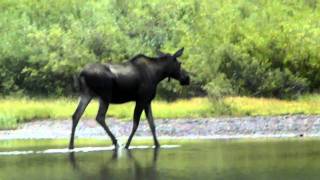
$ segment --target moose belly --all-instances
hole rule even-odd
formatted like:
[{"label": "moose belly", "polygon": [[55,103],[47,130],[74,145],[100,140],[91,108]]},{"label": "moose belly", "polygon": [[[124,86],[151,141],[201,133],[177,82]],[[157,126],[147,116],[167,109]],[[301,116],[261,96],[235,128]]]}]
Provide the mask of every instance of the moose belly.
[{"label": "moose belly", "polygon": [[114,91],[112,94],[111,103],[115,104],[126,103],[124,102],[135,101],[136,99],[136,94],[128,91]]},{"label": "moose belly", "polygon": [[124,103],[130,101],[135,101],[138,91],[138,87],[136,84],[124,83],[119,83],[119,82],[115,84],[114,85],[112,89],[111,98],[111,103]]}]

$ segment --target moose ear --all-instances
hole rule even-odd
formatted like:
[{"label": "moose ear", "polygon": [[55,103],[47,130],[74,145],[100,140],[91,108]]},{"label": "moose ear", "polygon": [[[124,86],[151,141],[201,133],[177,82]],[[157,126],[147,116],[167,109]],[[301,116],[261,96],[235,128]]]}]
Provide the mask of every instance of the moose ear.
[{"label": "moose ear", "polygon": [[178,57],[179,57],[183,54],[184,48],[182,48],[176,52],[173,56],[177,58]]}]

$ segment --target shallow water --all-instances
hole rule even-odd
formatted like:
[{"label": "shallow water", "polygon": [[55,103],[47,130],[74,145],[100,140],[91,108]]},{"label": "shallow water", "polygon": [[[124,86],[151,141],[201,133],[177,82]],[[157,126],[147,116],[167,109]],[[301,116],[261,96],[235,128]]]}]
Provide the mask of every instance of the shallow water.
[{"label": "shallow water", "polygon": [[[50,179],[97,179],[120,180],[137,179],[141,180],[172,179],[176,180],[213,179],[228,179],[232,180],[251,179],[277,179],[281,180],[286,179],[305,179],[310,180],[315,179],[319,179],[320,173],[320,140],[315,139],[311,140],[295,139],[281,140],[220,141],[207,140],[205,141],[172,142],[169,146],[156,150],[149,146],[136,146],[130,150],[121,149],[116,151],[111,147],[86,147],[78,148],[73,152],[69,152],[63,148],[49,146],[51,148],[37,147],[36,143],[31,147],[15,149],[2,149],[0,144],[0,180],[23,179],[31,179],[35,180]],[[9,154],[14,151],[19,153]],[[24,154],[19,152],[29,152]]]}]

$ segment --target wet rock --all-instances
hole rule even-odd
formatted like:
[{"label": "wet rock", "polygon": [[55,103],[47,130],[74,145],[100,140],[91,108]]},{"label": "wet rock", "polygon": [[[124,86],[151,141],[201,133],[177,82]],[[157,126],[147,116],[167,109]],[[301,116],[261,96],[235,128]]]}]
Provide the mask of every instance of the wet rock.
[{"label": "wet rock", "polygon": [[[298,115],[294,116],[253,117],[228,118],[226,117],[216,118],[178,119],[173,119],[155,120],[158,136],[173,137],[221,137],[228,138],[241,137],[280,137],[289,135],[301,137],[310,136],[320,136],[320,116],[307,116]],[[71,120],[42,120],[38,121],[30,122],[20,125],[18,129],[14,130],[8,130],[0,131],[0,139],[26,139],[49,138],[69,138],[71,127]],[[108,138],[102,127],[101,127],[93,120],[81,120],[76,130],[76,137],[81,138]],[[132,127],[132,121],[122,121],[112,118],[107,118],[107,123],[114,134],[118,137],[126,137],[130,134]],[[147,121],[141,121],[141,122],[135,136],[152,136]]]}]

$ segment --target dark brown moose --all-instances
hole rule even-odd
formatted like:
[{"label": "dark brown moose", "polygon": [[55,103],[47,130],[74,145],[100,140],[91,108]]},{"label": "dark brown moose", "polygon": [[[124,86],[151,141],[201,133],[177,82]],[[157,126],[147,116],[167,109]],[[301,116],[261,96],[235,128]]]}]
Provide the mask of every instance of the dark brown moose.
[{"label": "dark brown moose", "polygon": [[155,147],[159,147],[160,145],[156,136],[156,131],[151,108],[151,101],[155,98],[157,86],[159,82],[166,78],[172,78],[178,80],[181,85],[188,85],[190,82],[190,78],[187,72],[182,68],[180,63],[177,58],[183,54],[183,48],[172,55],[170,54],[162,53],[157,57],[150,57],[140,54],[128,61],[120,64],[113,64],[109,63],[103,64],[91,64],[86,66],[81,72],[77,79],[80,92],[80,101],[77,108],[72,117],[72,131],[69,145],[69,149],[74,149],[74,136],[76,127],[81,117],[87,106],[94,97],[99,98],[99,109],[95,120],[102,126],[111,139],[116,148],[119,147],[117,140],[105,122],[105,117],[109,104],[117,104],[132,101],[136,102],[133,119],[133,125],[131,133],[125,147],[128,148],[139,124],[141,114],[144,109],[153,136]]}]

